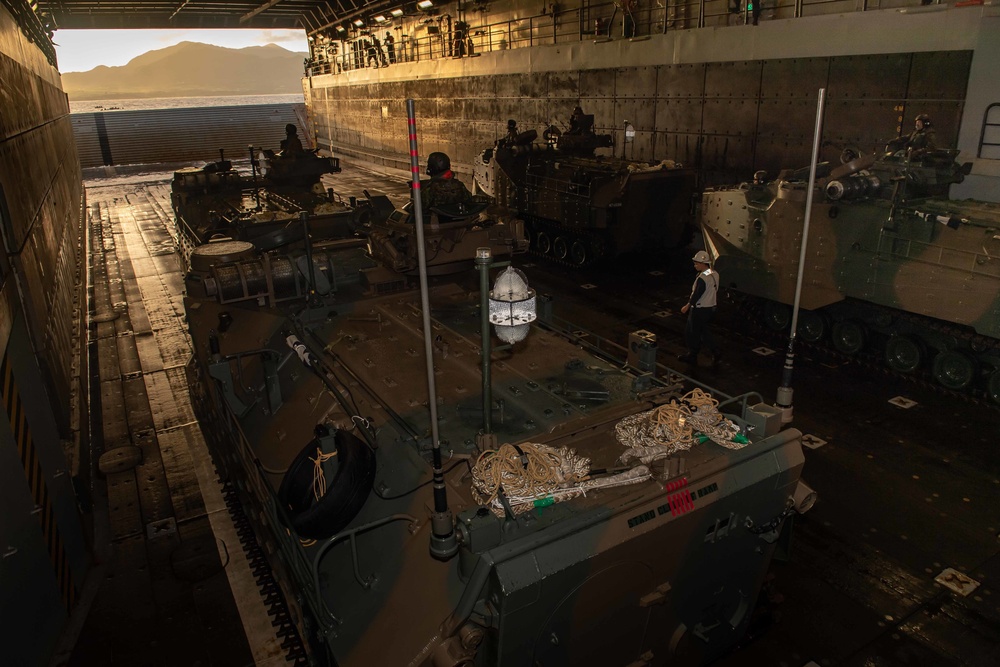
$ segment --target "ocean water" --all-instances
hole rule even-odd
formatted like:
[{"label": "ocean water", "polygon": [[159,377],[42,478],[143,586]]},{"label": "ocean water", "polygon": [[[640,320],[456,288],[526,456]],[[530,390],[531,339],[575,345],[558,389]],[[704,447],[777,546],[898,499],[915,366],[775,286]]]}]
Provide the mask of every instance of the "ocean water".
[{"label": "ocean water", "polygon": [[70,113],[89,113],[101,111],[168,109],[175,108],[198,108],[203,107],[271,104],[287,104],[304,103],[303,94],[274,94],[268,95],[156,98],[105,100],[70,100]]}]

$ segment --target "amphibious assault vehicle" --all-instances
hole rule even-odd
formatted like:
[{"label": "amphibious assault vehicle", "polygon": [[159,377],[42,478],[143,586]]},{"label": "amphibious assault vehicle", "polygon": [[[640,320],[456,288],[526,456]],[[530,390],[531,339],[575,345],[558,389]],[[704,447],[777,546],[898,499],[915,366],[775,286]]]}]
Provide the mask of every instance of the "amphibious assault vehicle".
[{"label": "amphibious assault vehicle", "polygon": [[[818,165],[803,281],[798,338],[813,343],[827,342],[847,356],[874,350],[891,369],[904,374],[927,370],[939,384],[954,391],[975,388],[1000,403],[1000,206],[987,202],[948,200],[948,187],[964,178],[966,168],[955,163],[956,150],[933,150],[913,159],[897,154],[849,155],[841,166]],[[809,169],[782,172],[775,181],[765,182],[760,174],[753,184],[708,191],[703,194],[701,222],[707,248],[714,254],[724,285],[757,299],[765,324],[778,331],[789,327],[801,245]]]},{"label": "amphibious assault vehicle", "polygon": [[312,228],[325,238],[347,238],[370,219],[371,209],[343,199],[323,182],[323,176],[340,172],[339,159],[306,152],[288,157],[251,147],[249,157],[250,175],[240,172],[221,153],[219,160],[200,167],[189,167],[175,171],[171,186],[171,202],[177,218],[181,246],[186,258],[193,248],[214,238],[229,238],[253,242],[268,250],[300,238],[301,230],[295,223],[303,211],[310,215]]},{"label": "amphibious assault vehicle", "polygon": [[474,162],[475,187],[497,200],[498,205],[515,211],[526,222],[533,250],[540,255],[581,267],[630,252],[671,250],[687,245],[693,231],[692,200],[696,186],[696,171],[668,160],[651,163],[594,155],[598,149],[612,147],[612,136],[594,133],[594,115],[574,113],[569,131],[562,133],[552,126],[545,132],[544,143],[536,142],[537,132],[533,130],[517,134],[512,120],[508,136],[482,152]]},{"label": "amphibious assault vehicle", "polygon": [[[185,307],[195,351],[189,370],[196,405],[222,477],[238,494],[291,613],[283,634],[302,637],[312,664],[448,666],[702,664],[731,650],[748,628],[771,558],[789,535],[791,513],[808,509],[815,496],[800,480],[803,458],[799,431],[781,428],[779,414],[753,393],[732,397],[706,390],[657,366],[654,335],[635,331],[624,349],[558,320],[552,298],[535,295],[519,272],[505,271],[489,291],[490,272],[500,270],[488,245],[465,257],[464,269],[479,280],[480,292],[436,279],[424,299],[404,281],[390,280],[394,264],[375,266],[365,249],[308,243],[300,251],[264,251],[246,242],[237,258],[211,241],[193,250]],[[499,348],[490,335],[490,322],[512,325],[524,340]]]},{"label": "amphibious assault vehicle", "polygon": [[[427,222],[424,230],[428,272],[432,275],[442,275],[468,268],[470,259],[480,247],[489,247],[496,257],[526,252],[528,244],[523,222],[518,219],[501,219],[486,212],[490,200],[475,196],[471,202],[445,205],[431,209],[424,218]],[[412,201],[385,216],[378,214],[367,216],[369,220],[358,232],[368,238],[369,254],[379,262],[387,271],[412,276],[418,272],[418,254],[414,234],[414,214]],[[368,201],[381,213],[388,204],[388,199],[368,197]]]},{"label": "amphibious assault vehicle", "polygon": [[[281,250],[286,255],[285,268],[290,267],[287,252],[292,249],[302,252],[307,234],[323,252],[330,248],[366,247],[371,260],[366,280],[396,283],[416,274],[417,258],[412,202],[397,210],[385,195],[341,196],[323,182],[322,176],[340,172],[339,160],[307,152],[288,159],[265,150],[259,160],[251,148],[252,176],[241,175],[222,155],[218,162],[180,170],[174,173],[171,196],[181,250],[188,268],[194,262],[206,267],[205,254],[219,254],[226,264],[251,258],[259,251]],[[425,241],[431,275],[447,274],[471,258],[478,247],[488,247],[499,256],[526,251],[528,243],[521,220],[501,219],[485,214],[489,200],[475,197],[470,203],[445,206],[428,211]],[[253,281],[248,293],[274,287]],[[255,280],[267,282],[265,269]]]}]

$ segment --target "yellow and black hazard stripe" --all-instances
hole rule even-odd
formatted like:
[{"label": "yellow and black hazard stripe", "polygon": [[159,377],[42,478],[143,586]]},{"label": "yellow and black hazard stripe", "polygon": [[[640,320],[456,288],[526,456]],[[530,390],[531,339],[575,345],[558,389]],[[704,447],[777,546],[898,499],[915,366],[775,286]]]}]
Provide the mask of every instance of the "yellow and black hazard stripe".
[{"label": "yellow and black hazard stripe", "polygon": [[9,419],[14,438],[32,496],[49,556],[53,566],[61,597],[67,611],[71,611],[76,602],[77,591],[67,555],[53,511],[53,507],[41,465],[31,433],[26,414],[9,361],[8,355],[5,355],[0,365],[0,394]]}]

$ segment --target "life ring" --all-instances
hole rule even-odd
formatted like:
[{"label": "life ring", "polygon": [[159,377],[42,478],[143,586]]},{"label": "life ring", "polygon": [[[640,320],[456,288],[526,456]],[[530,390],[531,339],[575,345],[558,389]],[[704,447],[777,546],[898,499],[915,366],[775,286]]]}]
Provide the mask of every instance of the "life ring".
[{"label": "life ring", "polygon": [[292,462],[280,485],[278,493],[279,500],[286,509],[292,528],[302,539],[324,539],[337,533],[349,524],[362,508],[372,490],[376,469],[374,453],[360,438],[344,430],[337,430],[334,436],[337,454],[337,471],[332,481],[327,483],[327,492],[317,501],[313,493],[314,458],[322,439],[329,435],[319,435],[303,448]]}]

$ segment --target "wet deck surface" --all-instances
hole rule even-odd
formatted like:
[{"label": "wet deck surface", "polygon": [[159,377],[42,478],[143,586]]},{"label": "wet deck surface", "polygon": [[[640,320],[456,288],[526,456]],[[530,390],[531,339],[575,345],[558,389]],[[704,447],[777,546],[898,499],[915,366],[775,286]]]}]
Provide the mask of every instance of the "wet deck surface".
[{"label": "wet deck surface", "polygon": [[[1000,540],[1000,455],[1000,410],[946,396],[927,386],[806,350],[798,356],[795,372],[795,426],[811,437],[803,476],[821,497],[811,513],[797,518],[790,560],[773,564],[767,594],[768,612],[760,614],[746,647],[717,663],[723,665],[975,666],[1000,664]],[[160,181],[89,182],[92,286],[92,380],[96,458],[109,449],[133,446],[142,450],[142,464],[94,481],[95,494],[106,485],[108,555],[102,580],[69,665],[231,665],[284,663],[234,534],[227,532],[218,486],[190,407],[182,368],[190,352],[180,304],[181,277],[173,251],[167,175]],[[671,366],[682,347],[683,318],[677,311],[690,288],[688,252],[678,257],[628,261],[581,276],[527,257],[518,263],[536,290],[557,296],[555,314],[623,344],[632,330],[645,329],[658,335],[660,361]],[[732,395],[755,389],[771,402],[781,376],[782,350],[767,357],[756,352],[762,343],[726,301],[715,330],[726,355],[718,368],[687,369],[694,377]],[[389,189],[396,198],[405,197],[406,184],[358,171],[338,177],[342,194]],[[970,595],[962,596],[934,581],[948,567],[980,582]],[[888,402],[899,395],[916,403],[906,409]]]},{"label": "wet deck surface", "polygon": [[92,449],[88,455],[98,473],[88,482],[94,503],[96,567],[83,602],[90,607],[73,652],[59,660],[72,665],[246,665],[283,659],[228,513],[189,399],[185,366],[192,353],[182,306],[183,283],[169,211],[169,183],[135,185],[127,182],[88,182],[90,324],[89,349]]}]

